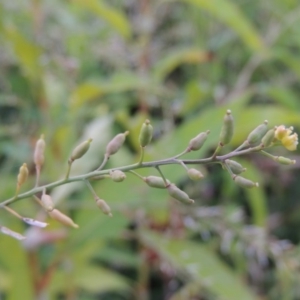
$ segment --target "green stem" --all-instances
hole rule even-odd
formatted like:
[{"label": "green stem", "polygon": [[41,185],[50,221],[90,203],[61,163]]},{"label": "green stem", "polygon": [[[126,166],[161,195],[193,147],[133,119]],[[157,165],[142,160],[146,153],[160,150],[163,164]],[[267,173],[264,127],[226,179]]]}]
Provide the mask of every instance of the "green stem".
[{"label": "green stem", "polygon": [[265,151],[261,150],[261,153],[266,156],[274,160],[276,160],[276,157],[272,155]]},{"label": "green stem", "polygon": [[131,170],[129,172],[133,174],[144,181],[144,177],[138,174],[138,173]]},{"label": "green stem", "polygon": [[225,161],[223,164],[222,162],[223,167],[224,165],[227,171],[228,171],[232,178],[234,175],[235,175],[230,168],[226,163]]},{"label": "green stem", "polygon": [[96,193],[91,184],[88,180],[84,180],[85,183],[93,195],[95,199],[98,199],[99,198]]},{"label": "green stem", "polygon": [[187,166],[186,166],[182,160],[178,160],[178,164],[179,162],[183,168],[187,171],[189,170]]},{"label": "green stem", "polygon": [[160,166],[156,166],[156,168],[160,174],[162,178],[164,181],[166,188],[168,186],[168,182],[164,175],[159,167]]},{"label": "green stem", "polygon": [[96,170],[98,171],[102,170],[103,166],[104,167],[107,162],[109,158],[109,156],[105,154],[104,157],[104,158],[101,164]]},{"label": "green stem", "polygon": [[212,157],[213,159],[216,158],[217,154],[222,150],[223,146],[219,143]]},{"label": "green stem", "polygon": [[[262,149],[260,145],[256,147],[250,148],[236,152],[232,152],[225,155],[212,157],[201,159],[194,159],[178,160],[173,158],[169,158],[155,161],[138,163],[116,168],[103,170],[97,170],[84,174],[76,176],[66,178],[41,186],[35,187],[28,191],[6,200],[0,203],[0,207],[8,205],[12,203],[32,196],[39,192],[41,192],[45,189],[51,189],[71,182],[75,182],[85,180],[97,176],[109,174],[110,170],[117,169],[121,171],[126,172],[137,169],[158,167],[160,166],[181,163],[181,160],[185,165],[192,164],[196,165],[199,164],[204,164],[220,162],[232,157],[244,155],[249,153],[261,151]],[[161,170],[158,168],[159,172]]]},{"label": "green stem", "polygon": [[239,147],[237,147],[233,152],[241,151],[240,150],[247,146],[249,146],[248,140],[244,141]]},{"label": "green stem", "polygon": [[41,170],[40,166],[36,166],[36,182],[35,186],[36,188],[39,184],[40,174],[40,170]]},{"label": "green stem", "polygon": [[142,163],[144,159],[144,155],[145,151],[144,152],[144,147],[141,146],[140,149],[141,147],[141,152],[139,162],[138,163],[139,165],[142,164]]},{"label": "green stem", "polygon": [[72,164],[72,161],[68,161],[68,167],[67,172],[65,178],[66,181],[69,177]]},{"label": "green stem", "polygon": [[176,159],[184,155],[189,152],[190,152],[189,148],[186,148],[184,151],[177,155],[171,158]]}]

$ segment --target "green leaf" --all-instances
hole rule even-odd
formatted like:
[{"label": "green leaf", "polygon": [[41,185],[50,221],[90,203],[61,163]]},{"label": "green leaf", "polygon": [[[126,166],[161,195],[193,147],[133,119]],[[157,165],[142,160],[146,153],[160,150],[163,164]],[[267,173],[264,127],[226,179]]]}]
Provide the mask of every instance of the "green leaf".
[{"label": "green leaf", "polygon": [[283,62],[290,70],[294,72],[295,75],[299,78],[300,78],[300,64],[298,56],[296,56],[289,51],[284,48],[280,48],[273,51],[273,53],[274,57]]},{"label": "green leaf", "polygon": [[22,69],[25,75],[29,76],[33,80],[38,80],[41,75],[41,67],[39,61],[40,57],[42,53],[42,49],[38,46],[32,42],[28,40],[16,29],[12,27],[5,28],[5,33],[6,37],[10,42],[14,50],[17,60],[19,60]]},{"label": "green leaf", "polygon": [[154,91],[154,92],[159,91],[159,87],[147,78],[142,78],[137,74],[130,72],[120,72],[107,80],[91,80],[80,85],[74,90],[72,94],[70,99],[73,110],[84,104],[95,99],[96,98],[106,94],[126,92],[127,91],[139,90]]},{"label": "green leaf", "polygon": [[191,241],[168,238],[165,236],[143,231],[140,235],[146,244],[158,251],[165,259],[171,262],[178,271],[185,272],[194,280],[198,281],[210,291],[223,300],[252,300],[257,299],[251,291],[247,289],[245,283],[226,265],[215,255],[213,253],[211,249],[205,245]]},{"label": "green leaf", "polygon": [[[34,299],[33,282],[32,284],[31,277],[27,274],[30,267],[28,263],[28,253],[25,251],[20,242],[8,236],[1,235],[0,234],[1,251],[0,260],[7,270],[9,277],[9,281],[10,285],[8,288],[8,292],[6,298],[7,300],[24,299]],[[10,228],[15,231],[22,233],[23,228],[19,222],[14,224],[18,225]]]},{"label": "green leaf", "polygon": [[279,104],[283,106],[282,107],[293,110],[299,109],[299,101],[298,97],[291,89],[287,87],[269,86],[264,86],[260,88],[259,87],[259,92],[264,95],[268,95],[270,97]]},{"label": "green leaf", "polygon": [[75,275],[74,281],[76,286],[90,292],[95,293],[110,291],[120,290],[125,292],[126,290],[129,291],[129,286],[123,277],[113,272],[106,269],[99,267],[86,265],[88,266],[78,269]]},{"label": "green leaf", "polygon": [[262,40],[259,34],[254,27],[249,21],[243,14],[235,3],[231,1],[227,0],[181,0],[181,1],[189,3],[209,12],[219,20],[223,22],[228,26],[232,28],[240,37],[244,42],[252,51],[263,52],[266,50]]},{"label": "green leaf", "polygon": [[92,0],[75,0],[75,2],[79,4],[88,10],[97,15],[101,18],[105,20],[114,28],[125,38],[130,38],[131,34],[131,27],[129,22],[123,13],[105,4],[104,1]]},{"label": "green leaf", "polygon": [[159,81],[163,81],[167,75],[171,73],[175,68],[184,63],[194,64],[198,64],[206,61],[210,59],[210,54],[206,51],[193,48],[187,49],[182,49],[174,51],[173,53],[167,54],[167,56],[158,61],[154,67],[154,75],[155,79]]}]

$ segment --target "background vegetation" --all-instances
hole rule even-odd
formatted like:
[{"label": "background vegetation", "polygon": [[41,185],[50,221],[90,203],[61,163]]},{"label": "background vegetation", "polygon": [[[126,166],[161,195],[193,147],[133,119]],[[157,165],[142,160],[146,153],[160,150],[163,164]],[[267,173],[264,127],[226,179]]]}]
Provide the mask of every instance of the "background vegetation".
[{"label": "background vegetation", "polygon": [[[102,1],[98,0],[33,0],[15,1],[3,0],[0,4],[0,156],[1,177],[0,200],[4,200],[14,195],[18,170],[24,161],[30,166],[31,176],[23,191],[34,186],[35,175],[32,157],[35,141],[44,132],[47,141],[46,160],[41,181],[47,183],[58,179],[66,172],[68,156],[75,145],[91,136],[94,140],[88,155],[73,165],[72,174],[80,174],[96,168],[101,162],[106,144],[116,133],[131,130],[125,147],[109,161],[108,168],[138,161],[139,153],[137,138],[141,124],[148,117],[155,128],[154,140],[146,155],[147,160],[166,158],[183,151],[189,140],[201,131],[212,130],[203,150],[186,157],[208,157],[216,146],[224,112],[230,107],[236,120],[236,134],[228,150],[238,147],[254,127],[268,119],[271,126],[283,124],[300,129],[299,79],[300,75],[300,6],[298,0],[272,0],[258,1],[236,0],[179,0],[175,1],[149,0]],[[191,208],[171,201],[164,190],[150,189],[128,173],[126,182],[117,184],[109,181],[93,182],[94,189],[112,206],[114,217],[109,218],[96,209],[90,191],[78,183],[56,188],[51,193],[59,208],[71,216],[81,227],[77,230],[68,230],[56,222],[49,220],[50,225],[45,231],[26,227],[4,211],[0,211],[1,224],[28,236],[23,244],[0,234],[0,299],[10,300],[29,299],[173,300],[186,299],[256,300],[260,299],[289,300],[300,298],[299,273],[300,206],[299,201],[299,151],[288,153],[279,147],[275,152],[298,160],[297,164],[291,167],[280,166],[266,158],[255,154],[238,159],[248,169],[246,177],[260,182],[260,189],[243,190],[234,185],[229,175],[217,165],[201,169],[207,176],[199,183],[192,183],[180,166],[163,167],[165,175],[188,193],[197,203]],[[44,215],[31,199],[25,199],[11,206],[24,215],[44,219]],[[149,169],[140,173],[158,175]]]}]

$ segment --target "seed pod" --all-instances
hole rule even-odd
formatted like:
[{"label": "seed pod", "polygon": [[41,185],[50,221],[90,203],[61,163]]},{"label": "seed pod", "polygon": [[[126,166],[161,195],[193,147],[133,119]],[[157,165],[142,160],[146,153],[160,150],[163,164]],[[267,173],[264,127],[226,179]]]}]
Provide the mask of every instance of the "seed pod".
[{"label": "seed pod", "polygon": [[220,145],[223,146],[229,143],[231,140],[233,136],[234,128],[234,123],[232,115],[230,110],[227,110],[223,120],[223,124],[220,135]]},{"label": "seed pod", "polygon": [[53,210],[54,208],[54,204],[52,199],[51,196],[44,193],[43,192],[41,199],[42,204],[45,209],[49,212]]},{"label": "seed pod", "polygon": [[258,126],[248,135],[247,140],[249,144],[253,144],[261,140],[265,134],[266,134],[268,129],[267,124],[268,126],[268,122],[266,119],[263,124],[261,124]]},{"label": "seed pod", "polygon": [[183,203],[188,204],[190,204],[194,203],[194,200],[190,199],[188,195],[183,191],[179,189],[176,185],[172,184],[170,184],[167,188],[169,195]]},{"label": "seed pod", "polygon": [[111,155],[115,154],[121,148],[125,141],[126,137],[129,133],[129,131],[126,131],[126,132],[116,135],[108,144],[106,148],[106,156],[108,157]]},{"label": "seed pod", "polygon": [[210,132],[208,129],[206,132],[202,132],[199,134],[194,138],[190,140],[188,147],[189,151],[196,151],[200,149],[202,147],[206,140],[208,135]]},{"label": "seed pod", "polygon": [[34,153],[34,162],[37,167],[41,168],[44,162],[44,153],[46,145],[45,141],[44,140],[44,136],[43,134],[39,137],[41,138],[37,140]]},{"label": "seed pod", "polygon": [[100,208],[102,212],[110,217],[112,217],[113,216],[111,212],[111,210],[109,206],[103,199],[97,198],[96,203],[96,205]]},{"label": "seed pod", "polygon": [[196,181],[200,180],[204,177],[202,173],[196,169],[192,168],[187,171],[189,172],[187,172],[190,179]]},{"label": "seed pod", "polygon": [[17,179],[17,184],[19,188],[26,180],[27,180],[29,172],[27,166],[27,164],[26,163],[22,163],[24,164],[20,167],[19,172]]},{"label": "seed pod", "polygon": [[236,183],[237,184],[242,187],[247,188],[251,188],[260,186],[259,185],[259,183],[255,182],[252,181],[243,177],[239,176],[234,176],[233,179]]},{"label": "seed pod", "polygon": [[147,119],[143,124],[140,132],[139,139],[140,146],[143,147],[147,146],[150,142],[152,138],[153,133],[153,129],[152,125],[151,125],[149,120]]},{"label": "seed pod", "polygon": [[273,128],[274,129],[270,129],[264,136],[261,141],[261,145],[264,147],[267,147],[271,145],[275,137],[275,129]]},{"label": "seed pod", "polygon": [[[148,176],[143,178],[144,182],[151,187],[164,189],[166,186],[164,181],[161,177],[155,176]],[[170,182],[168,179],[167,182],[168,186],[170,183]]]},{"label": "seed pod", "polygon": [[92,141],[92,139],[91,138],[83,142],[76,147],[75,148],[72,152],[71,156],[69,160],[71,162],[72,162],[77,159],[81,158],[88,150]]},{"label": "seed pod", "polygon": [[296,160],[292,160],[288,158],[286,158],[282,156],[279,156],[275,158],[275,161],[279,162],[280,164],[287,165],[292,165],[296,163]]},{"label": "seed pod", "polygon": [[228,159],[226,159],[225,162],[227,164],[234,174],[239,174],[245,171],[246,171],[246,167],[245,169],[242,165],[235,161]]},{"label": "seed pod", "polygon": [[53,209],[53,210],[48,212],[49,216],[54,219],[65,225],[75,228],[79,228],[79,226],[73,222],[73,220],[69,217],[58,210],[57,209]]},{"label": "seed pod", "polygon": [[125,173],[119,170],[112,170],[114,171],[110,171],[109,175],[112,180],[116,182],[120,182],[124,181],[124,180],[126,177]]}]

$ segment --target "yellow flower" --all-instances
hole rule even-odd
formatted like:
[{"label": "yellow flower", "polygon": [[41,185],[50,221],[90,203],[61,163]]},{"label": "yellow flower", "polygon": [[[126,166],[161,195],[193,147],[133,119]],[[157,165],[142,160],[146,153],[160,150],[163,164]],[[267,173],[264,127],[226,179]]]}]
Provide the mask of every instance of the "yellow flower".
[{"label": "yellow flower", "polygon": [[275,131],[275,138],[281,141],[282,145],[287,149],[291,151],[292,151],[296,150],[298,143],[298,137],[297,133],[293,133],[292,135],[293,129],[293,127],[287,128],[283,125],[281,125],[277,127]]}]

